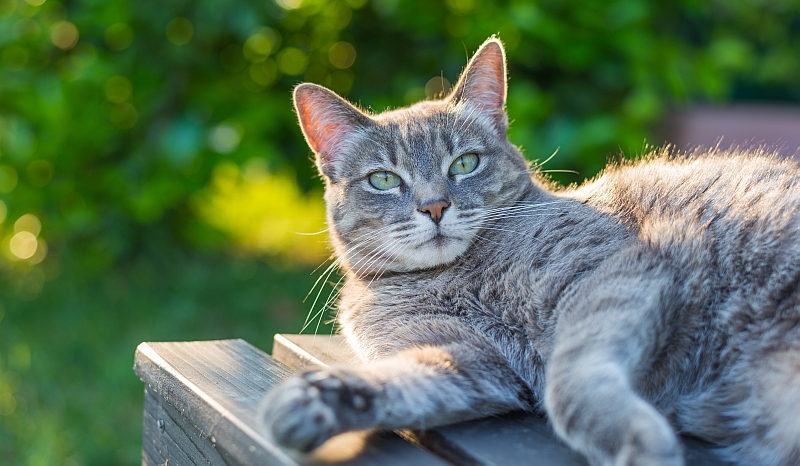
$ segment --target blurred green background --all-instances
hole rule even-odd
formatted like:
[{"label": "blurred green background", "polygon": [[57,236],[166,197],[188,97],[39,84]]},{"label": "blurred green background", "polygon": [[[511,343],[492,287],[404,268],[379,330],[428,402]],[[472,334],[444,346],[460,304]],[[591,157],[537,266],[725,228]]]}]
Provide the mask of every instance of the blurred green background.
[{"label": "blurred green background", "polygon": [[327,259],[324,234],[304,235],[325,229],[320,185],[290,106],[290,89],[301,80],[320,83],[376,112],[434,96],[454,81],[470,54],[491,34],[500,34],[509,57],[511,137],[530,159],[543,159],[561,148],[545,168],[576,170],[579,174],[553,174],[562,183],[577,182],[596,173],[609,157],[640,154],[647,144],[657,144],[658,124],[667,111],[696,103],[750,100],[800,102],[800,1],[596,0],[557,1],[424,0],[81,0],[0,0],[0,464],[19,465],[140,464],[142,385],[131,369],[134,349],[140,341],[243,338],[268,351],[274,332],[299,332],[311,304],[301,302],[319,274],[311,271]]}]

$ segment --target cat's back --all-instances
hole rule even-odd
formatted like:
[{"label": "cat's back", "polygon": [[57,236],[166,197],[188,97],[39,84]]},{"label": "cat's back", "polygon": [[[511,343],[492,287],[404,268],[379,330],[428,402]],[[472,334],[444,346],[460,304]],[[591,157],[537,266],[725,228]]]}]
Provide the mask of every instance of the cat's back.
[{"label": "cat's back", "polygon": [[658,157],[611,169],[593,182],[574,190],[570,195],[617,219],[635,232],[640,241],[656,249],[679,269],[687,282],[698,294],[719,303],[731,301],[735,297],[759,307],[771,300],[784,300],[796,294],[795,286],[800,274],[800,169],[795,161],[758,153],[734,152],[676,158]]}]

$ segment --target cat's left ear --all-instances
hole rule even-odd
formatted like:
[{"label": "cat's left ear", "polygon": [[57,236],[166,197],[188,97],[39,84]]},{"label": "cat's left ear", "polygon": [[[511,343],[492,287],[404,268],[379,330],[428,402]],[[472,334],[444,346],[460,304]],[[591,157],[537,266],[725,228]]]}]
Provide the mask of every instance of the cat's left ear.
[{"label": "cat's left ear", "polygon": [[506,59],[504,49],[499,39],[491,36],[476,52],[461,75],[449,98],[455,103],[466,101],[477,106],[480,112],[490,117],[500,133],[504,135],[508,127],[508,119],[505,111],[507,83],[506,79]]},{"label": "cat's left ear", "polygon": [[294,103],[300,122],[300,126],[311,149],[315,153],[318,167],[322,174],[331,179],[335,179],[339,176],[337,169],[345,156],[352,148],[357,134],[372,124],[370,118],[351,104],[331,91],[321,86],[309,83],[304,83],[297,86],[294,91]]}]

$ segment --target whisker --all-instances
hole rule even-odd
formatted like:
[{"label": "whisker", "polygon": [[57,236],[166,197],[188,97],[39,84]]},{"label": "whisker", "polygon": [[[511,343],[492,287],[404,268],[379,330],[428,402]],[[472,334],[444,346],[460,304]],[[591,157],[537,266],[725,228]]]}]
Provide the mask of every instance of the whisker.
[{"label": "whisker", "polygon": [[544,243],[541,239],[535,237],[515,230],[494,227],[484,226],[482,227],[471,227],[469,228],[481,230],[479,229],[488,230],[499,231],[511,233],[518,235],[527,237],[535,240],[539,242]]},{"label": "whisker", "polygon": [[549,170],[537,170],[533,173],[570,173],[579,175],[581,174],[577,171],[568,169],[553,169]]},{"label": "whisker", "polygon": [[532,167],[534,169],[542,166],[548,162],[555,157],[558,153],[560,149],[560,146],[555,149],[555,150],[549,157],[542,162],[537,164]]},{"label": "whisker", "polygon": [[[393,241],[395,242],[389,243],[384,249],[383,247],[370,256],[371,261],[379,255],[385,255],[386,257],[384,261],[377,270],[385,267],[394,252],[402,246],[399,242]],[[357,302],[364,292],[368,290],[375,278],[374,275],[372,279],[367,285],[353,300]],[[346,283],[338,292],[335,296],[330,297],[326,306],[331,302],[335,301],[347,285]],[[336,313],[333,318],[334,323],[338,319],[339,309],[337,308]],[[360,276],[360,273],[367,264],[366,264],[356,272],[356,276]],[[382,277],[383,272],[379,273]]]},{"label": "whisker", "polygon": [[312,236],[321,234],[325,233],[329,231],[329,227],[324,229],[316,232],[296,232],[298,231],[290,232],[298,235],[307,236]]}]

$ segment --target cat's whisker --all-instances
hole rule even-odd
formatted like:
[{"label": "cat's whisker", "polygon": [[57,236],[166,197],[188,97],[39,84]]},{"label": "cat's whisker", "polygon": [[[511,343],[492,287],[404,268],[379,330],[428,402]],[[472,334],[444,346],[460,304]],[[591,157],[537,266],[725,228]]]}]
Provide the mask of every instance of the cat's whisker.
[{"label": "cat's whisker", "polygon": [[508,213],[525,212],[535,211],[550,210],[563,210],[562,208],[550,205],[537,205],[535,206],[517,207],[505,209],[501,209],[489,211],[482,212],[482,214],[487,215],[506,214]]},{"label": "cat's whisker", "polygon": [[338,264],[339,266],[339,260],[337,259],[330,264],[326,269],[317,279],[309,292],[304,299],[303,302],[305,302],[320,282],[322,282],[323,284],[319,286],[319,289],[311,306],[301,329],[301,333],[305,329],[308,322],[311,316],[324,287],[324,286],[324,282],[330,275],[333,271]]},{"label": "cat's whisker", "polygon": [[390,224],[391,225],[386,225],[377,229],[370,230],[352,239],[344,244],[348,248],[352,248],[352,243],[361,240],[365,240],[368,238],[376,236],[385,232],[398,226]]},{"label": "cat's whisker", "polygon": [[292,233],[303,236],[313,236],[318,235],[329,232],[329,228],[325,228],[325,229],[315,232],[299,232],[295,231],[290,233]]},{"label": "cat's whisker", "polygon": [[[391,258],[393,253],[403,245],[400,244],[394,244],[387,248],[383,253],[387,256],[385,262],[377,269],[383,268]],[[383,270],[378,277],[374,276],[363,290],[354,298],[353,302],[358,302],[364,292],[369,289],[372,284],[374,280],[378,279],[382,276],[386,269]],[[335,301],[338,297],[347,285],[341,288],[335,297],[331,298]],[[338,320],[339,312],[338,306],[336,312],[333,318],[333,322],[334,321]]]},{"label": "cat's whisker", "polygon": [[534,217],[546,215],[551,215],[561,213],[564,211],[560,209],[539,209],[531,211],[522,211],[503,213],[497,213],[480,217],[480,221],[496,221],[504,219],[508,219],[530,217]]},{"label": "cat's whisker", "polygon": [[576,201],[569,199],[557,199],[559,200],[552,201],[535,203],[531,203],[527,201],[521,201],[513,203],[510,205],[505,205],[486,209],[483,211],[505,210],[503,209],[515,208],[534,207],[564,203],[571,203]]},{"label": "cat's whisker", "polygon": [[521,236],[527,237],[536,241],[543,242],[540,239],[525,233],[514,230],[507,229],[487,226],[480,227],[472,227],[472,229],[481,230],[489,230],[505,232],[510,233]]},{"label": "cat's whisker", "polygon": [[511,211],[531,209],[535,209],[547,206],[550,206],[570,203],[574,201],[562,200],[558,201],[544,202],[540,203],[505,206],[479,210],[477,211],[485,213],[507,212]]},{"label": "cat's whisker", "polygon": [[554,209],[552,210],[544,210],[532,212],[519,212],[507,214],[496,214],[491,216],[487,216],[481,219],[481,221],[486,222],[497,222],[505,219],[528,218],[540,217],[544,216],[557,214],[564,211]]},{"label": "cat's whisker", "polygon": [[[318,312],[314,314],[314,310],[323,290],[324,285],[320,285],[318,291],[307,315],[303,325],[300,331],[302,333],[316,318],[316,317],[328,307],[330,299],[329,298]],[[371,231],[360,236],[359,238],[365,238],[364,240],[355,245],[350,247],[350,250],[356,250],[365,246],[372,238],[376,237],[385,231],[391,229],[395,225],[387,225],[387,226]],[[308,298],[320,282],[324,283],[333,272],[336,266],[341,264],[340,260],[336,259],[320,276],[315,282],[311,289],[304,300]],[[334,289],[343,280],[341,279],[334,285]]]},{"label": "cat's whisker", "polygon": [[537,164],[532,166],[531,168],[534,169],[538,168],[542,166],[548,162],[556,156],[560,150],[560,146],[555,149],[555,150],[548,158],[541,162]]},{"label": "cat's whisker", "polygon": [[[362,258],[351,266],[351,270],[357,267],[359,268],[355,271],[355,276],[360,278],[361,274],[377,256],[385,254],[388,250],[393,249],[397,241],[395,240],[390,240],[390,242],[379,246],[376,250]],[[322,308],[323,309],[327,308],[336,300],[343,290],[348,285],[347,283],[341,288],[337,288],[344,278],[343,275],[338,282],[334,286],[325,303]]]},{"label": "cat's whisker", "polygon": [[502,246],[501,243],[499,243],[490,239],[485,237],[478,234],[474,234],[474,237],[480,239],[484,241],[487,241],[494,244],[498,246]]},{"label": "cat's whisker", "polygon": [[[392,254],[403,245],[396,244],[391,248],[386,251],[386,257],[384,261],[380,266],[376,268],[376,272],[367,284],[358,295],[353,298],[353,303],[358,303],[362,295],[370,288],[374,281],[380,279],[388,268],[384,268],[392,257]],[[337,318],[338,316],[338,310],[337,312]]]},{"label": "cat's whisker", "polygon": [[580,175],[579,171],[567,169],[551,169],[549,170],[537,170],[532,173],[569,173],[573,174]]}]

